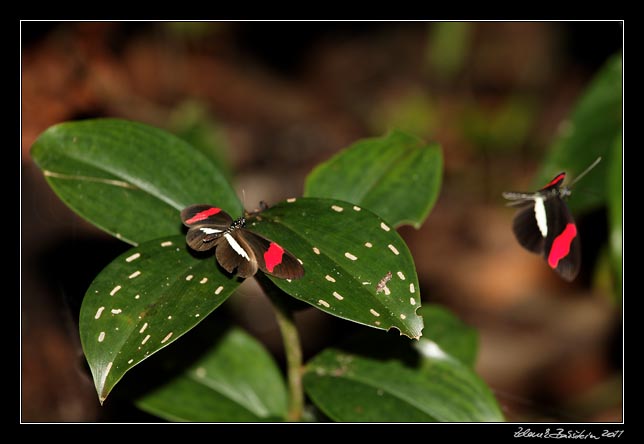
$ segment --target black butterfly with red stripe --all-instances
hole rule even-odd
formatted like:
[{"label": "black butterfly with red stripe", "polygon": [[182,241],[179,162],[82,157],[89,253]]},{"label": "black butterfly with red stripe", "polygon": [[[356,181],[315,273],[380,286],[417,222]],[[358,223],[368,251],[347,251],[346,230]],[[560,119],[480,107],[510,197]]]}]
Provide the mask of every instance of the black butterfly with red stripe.
[{"label": "black butterfly with red stripe", "polygon": [[[579,272],[581,263],[581,247],[577,227],[564,199],[571,195],[572,183],[569,188],[562,185],[567,175],[563,172],[555,176],[551,181],[538,191],[532,193],[518,192],[504,192],[503,197],[511,201],[508,205],[522,207],[515,217],[513,223],[513,231],[518,242],[526,249],[534,253],[542,255],[550,267],[554,270],[566,281],[573,281]],[[595,166],[602,158],[598,158],[595,162],[576,178],[575,183]]]},{"label": "black butterfly with red stripe", "polygon": [[304,268],[295,256],[276,243],[266,238],[245,228],[246,221],[244,217],[235,220],[227,213],[221,209],[210,205],[202,204],[188,206],[180,212],[183,224],[189,228],[186,237],[187,244],[196,251],[206,251],[216,247],[215,255],[218,262],[228,273],[236,273],[239,277],[246,278],[253,276],[259,269],[265,273],[283,279],[300,279],[304,274]]}]

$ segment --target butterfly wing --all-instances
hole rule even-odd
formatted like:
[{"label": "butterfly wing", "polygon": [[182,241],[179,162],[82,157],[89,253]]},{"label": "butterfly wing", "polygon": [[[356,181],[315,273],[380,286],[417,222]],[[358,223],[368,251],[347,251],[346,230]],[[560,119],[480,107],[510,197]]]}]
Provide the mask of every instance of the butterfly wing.
[{"label": "butterfly wing", "polygon": [[538,226],[534,209],[535,201],[531,201],[526,206],[518,211],[513,221],[513,231],[517,240],[520,244],[522,246],[533,253],[542,254],[544,250],[544,239]]},{"label": "butterfly wing", "polygon": [[243,238],[254,254],[258,266],[263,272],[282,279],[300,279],[304,274],[304,269],[302,265],[293,254],[289,252],[278,244],[256,233],[243,229]]},{"label": "butterfly wing", "polygon": [[245,240],[241,228],[230,233],[225,233],[217,242],[216,258],[218,262],[224,269],[230,273],[236,272],[237,275],[242,278],[247,278],[252,276],[257,272],[258,266],[255,253]]},{"label": "butterfly wing", "polygon": [[210,205],[202,204],[187,206],[181,212],[181,217],[183,224],[189,228],[186,238],[188,245],[193,249],[199,251],[205,251],[217,246],[217,241],[230,226],[232,222],[232,217],[219,208]]},{"label": "butterfly wing", "polygon": [[548,227],[548,232],[544,244],[543,254],[549,266],[559,273],[564,280],[568,281],[572,281],[577,275],[579,271],[581,262],[581,250],[579,238],[576,225],[572,216],[566,204],[560,197],[556,196],[546,200],[544,203],[545,207]]}]

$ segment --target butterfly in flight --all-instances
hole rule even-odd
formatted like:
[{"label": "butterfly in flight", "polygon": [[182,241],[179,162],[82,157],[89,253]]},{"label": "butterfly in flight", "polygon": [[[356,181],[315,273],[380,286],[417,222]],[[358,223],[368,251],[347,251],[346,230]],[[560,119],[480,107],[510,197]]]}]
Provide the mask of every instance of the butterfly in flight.
[{"label": "butterfly in flight", "polygon": [[296,257],[278,244],[245,228],[246,221],[244,217],[235,220],[227,213],[221,209],[207,204],[196,204],[184,208],[181,212],[181,218],[184,225],[188,227],[186,242],[195,251],[206,251],[216,247],[215,255],[218,262],[228,273],[235,273],[242,278],[254,276],[258,269],[270,275],[284,279],[300,279],[304,274],[304,268]]},{"label": "butterfly in flight", "polygon": [[558,174],[542,188],[535,192],[530,193],[522,192],[504,192],[503,197],[511,202],[507,205],[522,207],[516,215],[513,222],[513,232],[520,245],[532,252],[543,256],[550,267],[554,270],[565,280],[570,282],[577,276],[580,268],[581,260],[580,242],[577,227],[564,199],[571,195],[571,186],[598,164],[602,157],[600,157],[572,182],[570,186],[562,186],[566,176],[564,172]]}]

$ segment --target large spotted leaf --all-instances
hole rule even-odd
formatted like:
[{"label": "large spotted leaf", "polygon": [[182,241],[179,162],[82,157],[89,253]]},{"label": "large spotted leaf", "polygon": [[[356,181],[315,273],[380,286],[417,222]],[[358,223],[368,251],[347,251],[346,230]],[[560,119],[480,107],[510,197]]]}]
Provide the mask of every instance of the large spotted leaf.
[{"label": "large spotted leaf", "polygon": [[221,272],[212,257],[207,259],[194,257],[188,250],[184,236],[175,236],[146,242],[118,257],[97,276],[89,288],[82,303],[79,322],[80,336],[84,352],[92,373],[99,399],[102,403],[113,388],[127,371],[151,355],[170,344],[196,325],[224,301],[239,286],[239,281]]},{"label": "large spotted leaf", "polygon": [[233,214],[241,213],[241,205],[229,183],[210,159],[186,142],[164,131],[139,123],[116,119],[95,119],[55,125],[46,130],[32,146],[31,155],[54,191],[73,211],[105,231],[133,245],[152,239],[181,233],[181,225],[178,215],[180,210],[191,204],[202,202],[216,202],[218,206]]},{"label": "large spotted leaf", "polygon": [[438,143],[426,143],[419,139],[399,131],[393,131],[384,137],[361,140],[341,152],[326,162],[315,168],[307,177],[304,196],[330,198],[347,201],[371,210],[396,227],[405,224],[410,224],[416,227],[421,225],[436,201],[440,188],[442,173],[442,153]]},{"label": "large spotted leaf", "polygon": [[412,257],[404,241],[393,228],[382,219],[370,211],[350,203],[331,199],[303,198],[288,200],[267,210],[249,224],[249,228],[279,243],[301,260],[305,271],[304,278],[291,281],[273,278],[273,282],[285,292],[332,315],[380,329],[398,328],[401,333],[413,338],[420,338],[423,325],[423,319],[415,313],[421,302],[418,281]]}]

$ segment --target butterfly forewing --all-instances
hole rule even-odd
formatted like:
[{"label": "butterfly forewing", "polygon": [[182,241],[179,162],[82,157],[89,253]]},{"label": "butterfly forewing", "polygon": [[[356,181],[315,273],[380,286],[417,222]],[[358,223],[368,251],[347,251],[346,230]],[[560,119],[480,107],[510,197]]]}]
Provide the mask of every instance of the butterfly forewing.
[{"label": "butterfly forewing", "polygon": [[540,231],[535,217],[534,206],[534,202],[531,203],[518,211],[513,221],[513,231],[518,242],[525,248],[533,253],[542,254],[544,249],[544,239]]},{"label": "butterfly forewing", "polygon": [[243,238],[254,253],[259,269],[266,273],[282,279],[300,279],[304,274],[304,269],[295,256],[275,242],[271,241],[256,233],[243,229]]},{"label": "butterfly forewing", "polygon": [[199,251],[206,251],[216,246],[218,240],[222,235],[230,226],[232,222],[232,217],[219,208],[210,205],[200,204],[196,204],[185,208],[181,213],[182,222],[189,228],[186,238],[188,245],[193,249]]}]

